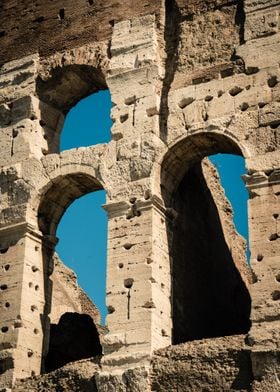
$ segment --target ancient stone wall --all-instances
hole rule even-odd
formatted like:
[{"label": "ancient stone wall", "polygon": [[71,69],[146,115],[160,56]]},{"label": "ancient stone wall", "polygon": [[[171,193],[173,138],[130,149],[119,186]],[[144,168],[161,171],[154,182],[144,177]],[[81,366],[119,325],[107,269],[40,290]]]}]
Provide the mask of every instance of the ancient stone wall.
[{"label": "ancient stone wall", "polygon": [[[103,357],[95,375],[94,386],[99,391],[231,390],[270,391],[279,389],[279,299],[279,237],[280,153],[279,149],[280,99],[280,65],[279,0],[243,1],[218,0],[118,2],[105,1],[37,2],[4,0],[1,5],[0,132],[0,261],[1,265],[0,356],[0,387],[11,387],[15,380],[41,374],[48,349],[52,291],[51,278],[57,226],[65,210],[76,198],[99,189],[107,191],[106,210],[108,214],[107,303],[109,314],[106,321],[109,331],[103,341]],[[65,115],[83,97],[107,87],[110,91],[113,105],[111,112],[113,123],[110,143],[60,152],[60,136]],[[246,266],[244,247],[231,222],[232,215],[215,173],[207,164],[200,165],[205,157],[219,152],[243,155],[248,173],[244,177],[250,196],[248,207],[252,274]],[[190,306],[202,308],[202,317],[195,320],[195,311],[185,312]],[[194,371],[191,364],[196,362],[198,370],[203,368],[209,361],[209,372]],[[212,313],[203,301],[209,291],[208,301],[216,306]],[[196,283],[185,289],[183,276]],[[222,335],[239,333],[240,337],[218,338]],[[191,381],[195,374],[202,378],[196,384]],[[224,323],[221,332],[217,327],[219,318]],[[196,330],[206,319],[204,331]],[[184,329],[191,319],[194,326]],[[198,338],[203,341],[184,343]],[[211,220],[212,231],[206,225]],[[180,346],[165,347],[181,342]],[[223,360],[212,361],[213,356]]]}]

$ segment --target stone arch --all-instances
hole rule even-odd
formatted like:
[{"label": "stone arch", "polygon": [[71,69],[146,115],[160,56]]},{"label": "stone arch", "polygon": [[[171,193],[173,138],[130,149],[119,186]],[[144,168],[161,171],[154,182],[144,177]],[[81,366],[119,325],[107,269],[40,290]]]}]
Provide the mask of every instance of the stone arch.
[{"label": "stone arch", "polygon": [[[54,251],[57,240],[56,235],[56,230],[62,216],[72,202],[86,194],[92,192],[99,190],[105,190],[103,182],[96,174],[98,171],[98,164],[94,164],[94,159],[91,160],[92,164],[84,165],[81,162],[77,163],[77,158],[79,154],[79,149],[75,150],[70,150],[56,157],[62,161],[60,166],[53,165],[53,169],[48,174],[51,179],[41,187],[36,201],[37,205],[38,226],[39,230],[42,235],[42,255],[44,270],[44,295],[45,299],[44,314],[42,318],[44,342],[42,351],[43,355],[42,368],[48,371],[56,368],[58,364],[62,365],[67,362],[67,358],[73,360],[81,359],[81,354],[77,348],[78,344],[71,354],[64,356],[63,344],[58,346],[60,340],[69,346],[69,342],[81,327],[85,327],[84,334],[81,330],[81,335],[93,333],[92,340],[91,349],[87,351],[84,339],[79,343],[83,345],[84,358],[90,355],[100,355],[102,352],[98,331],[103,331],[95,325],[95,320],[89,320],[84,323],[83,318],[78,316],[70,316],[74,319],[66,324],[72,327],[67,336],[69,341],[64,337],[58,326],[52,323],[49,316],[51,313],[53,284],[50,278],[53,271],[54,261]],[[61,314],[61,320],[66,315]],[[93,150],[91,148],[85,150]],[[91,319],[91,315],[87,317]]]},{"label": "stone arch", "polygon": [[220,185],[216,171],[208,161],[201,161],[209,155],[217,153],[227,153],[243,155],[245,150],[232,137],[221,133],[201,132],[183,138],[172,145],[166,153],[161,163],[161,195],[170,217],[167,227],[168,245],[171,264],[173,337],[173,343],[181,343],[190,340],[244,333],[248,332],[250,325],[250,310],[251,302],[248,286],[250,279],[250,272],[246,262],[243,241],[235,230],[232,221],[232,212],[229,204]]},{"label": "stone arch", "polygon": [[103,187],[97,179],[78,169],[76,172],[58,175],[46,188],[47,189],[41,200],[38,212],[38,223],[40,231],[45,235],[55,236],[57,226],[63,214],[71,203],[78,198],[90,192],[103,189]]},{"label": "stone arch", "polygon": [[36,94],[39,99],[40,124],[47,146],[43,151],[44,156],[50,153],[56,153],[60,151],[60,134],[62,130],[65,117],[71,108],[77,104],[82,99],[90,95],[99,91],[108,89],[106,81],[106,65],[107,57],[105,49],[89,47],[85,45],[84,47],[72,50],[65,53],[62,52],[43,60],[38,68],[38,75],[36,79]]},{"label": "stone arch", "polygon": [[250,157],[250,152],[247,147],[238,140],[237,140],[235,136],[225,132],[209,131],[200,131],[189,135],[185,135],[169,143],[168,149],[164,153],[160,160],[160,179],[161,185],[167,182],[173,182],[173,187],[175,189],[188,167],[195,163],[200,161],[207,156],[219,153],[226,153],[243,156],[245,159]]}]

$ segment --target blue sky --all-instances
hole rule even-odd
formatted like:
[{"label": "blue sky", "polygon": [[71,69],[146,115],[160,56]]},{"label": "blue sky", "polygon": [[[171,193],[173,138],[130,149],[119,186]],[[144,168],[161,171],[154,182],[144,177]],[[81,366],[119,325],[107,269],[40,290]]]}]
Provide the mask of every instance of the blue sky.
[{"label": "blue sky", "polygon": [[[106,251],[107,229],[107,216],[101,206],[105,203],[105,191],[99,191],[84,196],[72,203],[65,213],[58,227],[57,235],[59,239],[56,249],[63,262],[75,271],[78,277],[78,282],[97,306],[101,313],[103,321],[107,312],[105,302]],[[111,102],[108,90],[90,96],[80,101],[67,115],[61,137],[61,150],[109,142],[110,138],[110,129],[111,125],[110,114]],[[225,190],[234,210],[234,220],[238,230],[246,239],[248,238],[247,219],[247,192],[240,176],[245,173],[244,158],[227,154],[218,154],[211,157],[211,161],[217,166]]]}]

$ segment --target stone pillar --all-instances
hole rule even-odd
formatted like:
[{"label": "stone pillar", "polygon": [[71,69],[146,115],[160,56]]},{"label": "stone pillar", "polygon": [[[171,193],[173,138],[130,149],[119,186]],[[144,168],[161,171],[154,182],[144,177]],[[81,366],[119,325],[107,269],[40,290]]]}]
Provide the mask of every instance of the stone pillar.
[{"label": "stone pillar", "polygon": [[2,228],[0,232],[1,243],[0,256],[1,269],[0,270],[1,310],[0,314],[1,334],[0,352],[1,374],[1,387],[10,386],[16,378],[21,378],[40,373],[41,369],[41,356],[43,340],[43,319],[45,299],[44,298],[44,269],[41,247],[41,235],[25,222],[11,226]]},{"label": "stone pillar", "polygon": [[171,345],[171,314],[170,291],[170,266],[168,254],[165,211],[161,201],[157,196],[148,197],[139,201],[132,197],[129,202],[120,202],[110,203],[105,206],[109,216],[108,225],[107,287],[107,304],[109,312],[107,319],[109,334],[105,339],[105,356],[103,362],[103,370],[112,372],[113,368],[118,372],[125,369],[136,367],[140,361],[141,365],[149,363],[150,355],[154,349]]},{"label": "stone pillar", "polygon": [[265,376],[267,368],[272,368],[272,364],[271,356],[275,357],[275,364],[279,356],[280,344],[280,272],[279,268],[280,254],[280,170],[276,169],[264,172],[257,172],[250,176],[245,176],[250,197],[248,210],[249,216],[249,231],[251,258],[251,265],[254,275],[254,282],[251,288],[252,298],[252,311],[251,315],[252,325],[248,338],[248,343],[251,347],[253,368],[255,379],[260,380]]}]

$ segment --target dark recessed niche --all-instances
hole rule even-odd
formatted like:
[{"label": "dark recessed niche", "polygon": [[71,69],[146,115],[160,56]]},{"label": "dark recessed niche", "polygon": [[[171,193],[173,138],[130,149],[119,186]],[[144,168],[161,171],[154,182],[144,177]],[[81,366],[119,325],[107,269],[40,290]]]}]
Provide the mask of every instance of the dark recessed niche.
[{"label": "dark recessed niche", "polygon": [[63,20],[65,17],[65,10],[64,9],[60,9],[58,14],[58,18],[61,20]]},{"label": "dark recessed niche", "polygon": [[88,0],[88,4],[91,5],[95,4],[94,3],[94,0]]},{"label": "dark recessed niche", "polygon": [[0,37],[4,37],[6,33],[5,31],[0,31]]},{"label": "dark recessed niche", "polygon": [[41,23],[45,20],[44,16],[41,16],[37,18],[33,21],[36,23]]},{"label": "dark recessed niche", "polygon": [[50,338],[49,349],[45,363],[45,368],[47,372],[52,371],[61,367],[70,362],[101,355],[102,354],[102,350],[97,329],[91,317],[87,314],[69,313],[64,313],[57,324],[51,324],[50,329]]}]

